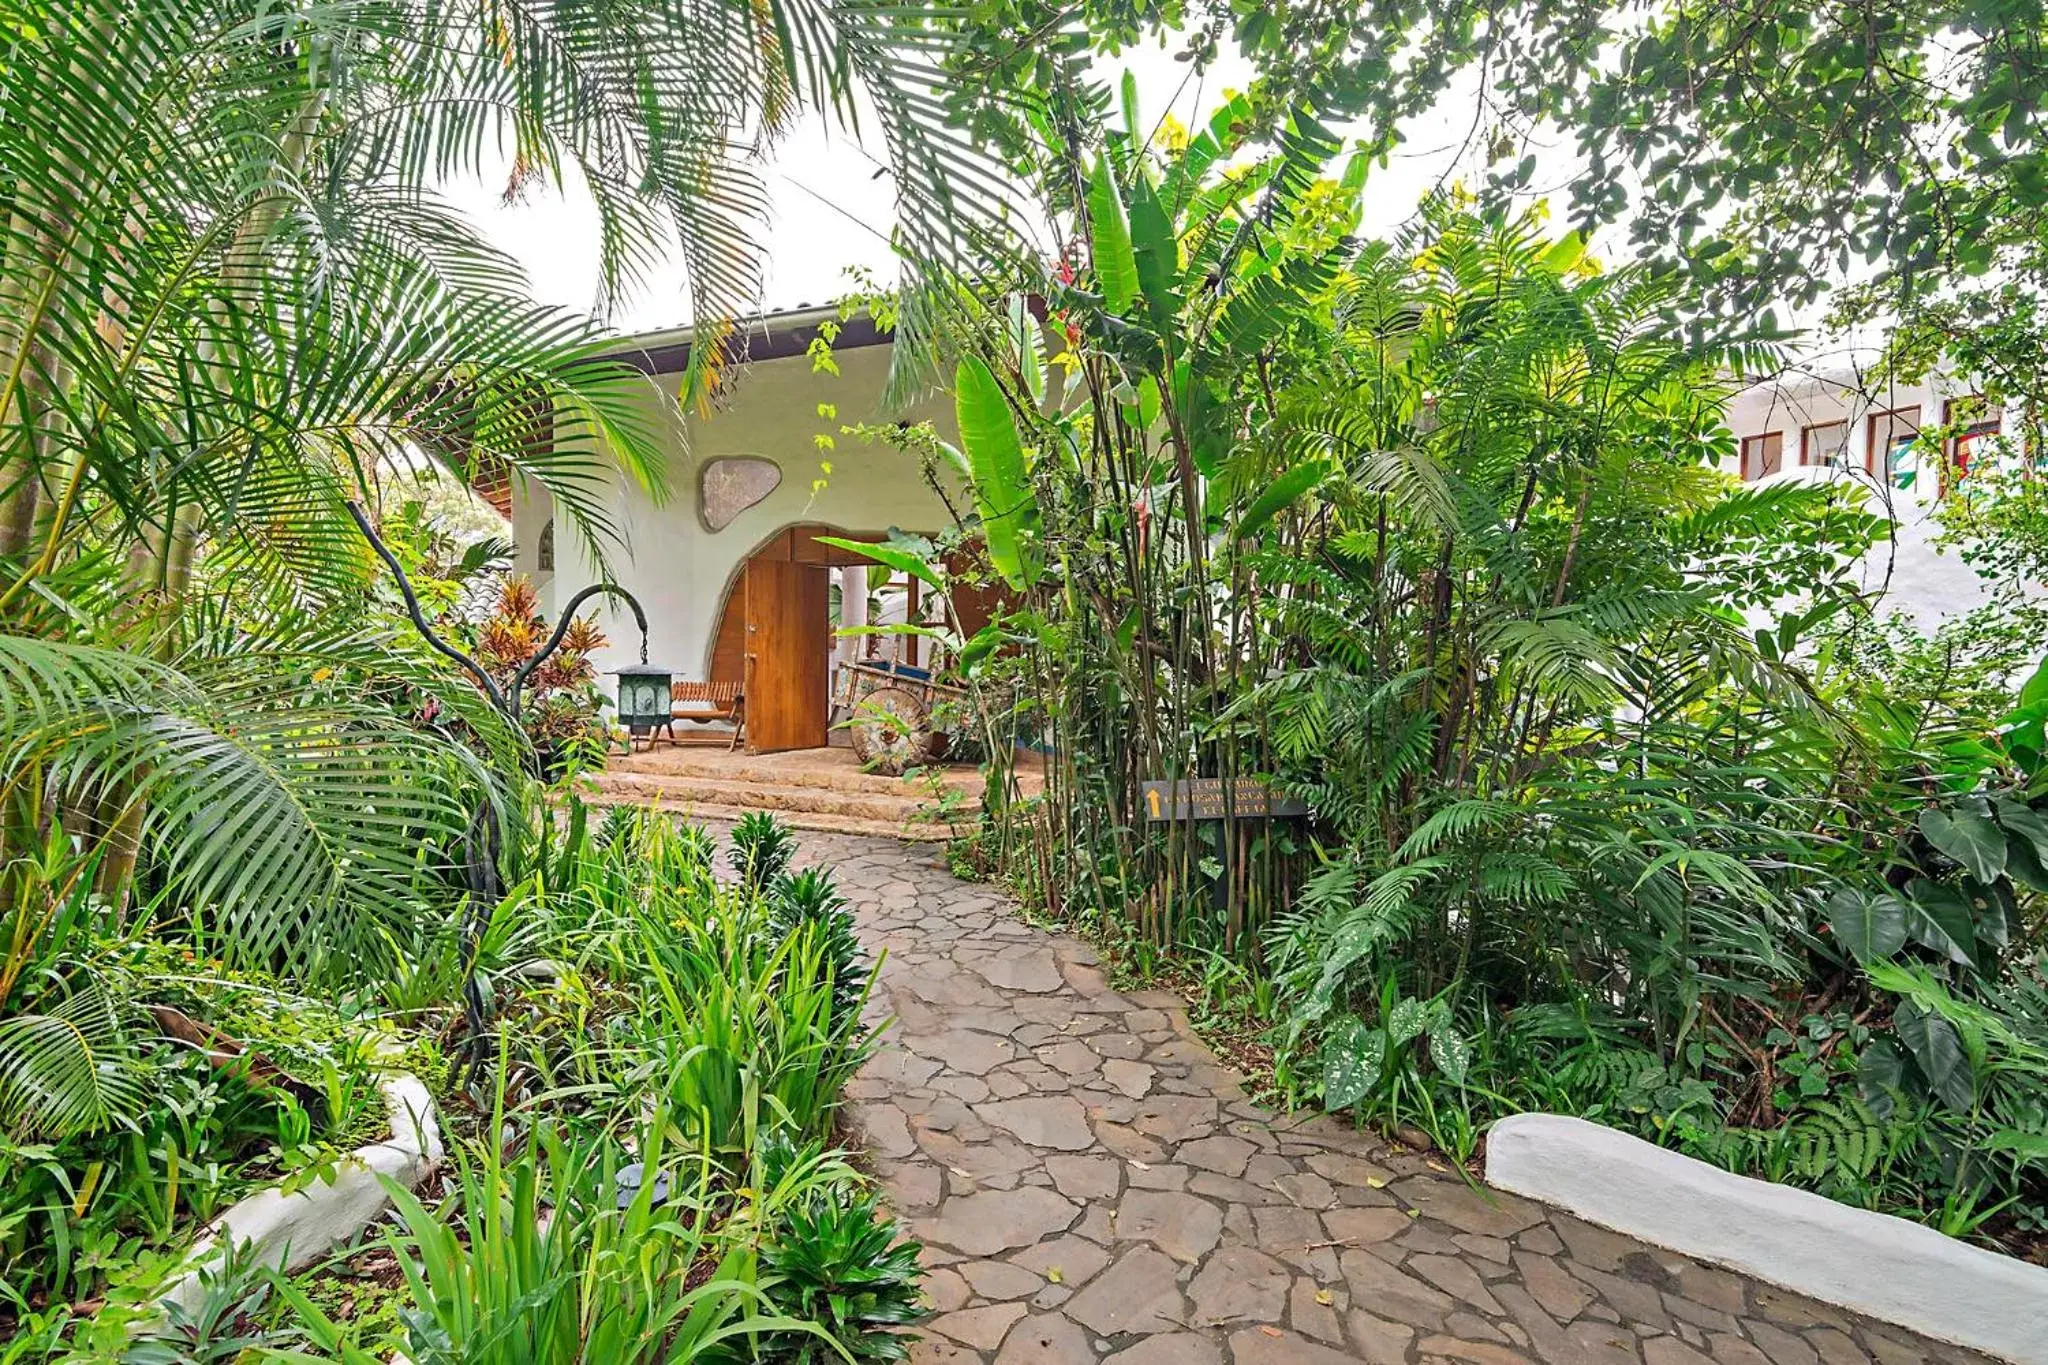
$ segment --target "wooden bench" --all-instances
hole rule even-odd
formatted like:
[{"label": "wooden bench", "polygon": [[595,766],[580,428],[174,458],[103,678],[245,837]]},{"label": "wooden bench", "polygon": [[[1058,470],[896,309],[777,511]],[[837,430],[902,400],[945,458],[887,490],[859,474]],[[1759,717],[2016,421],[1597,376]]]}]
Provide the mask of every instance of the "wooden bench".
[{"label": "wooden bench", "polygon": [[744,698],[741,684],[736,682],[679,681],[671,682],[671,723],[667,728],[670,741],[675,742],[674,721],[685,721],[702,724],[729,722],[734,729],[729,749],[738,748],[744,731]]}]

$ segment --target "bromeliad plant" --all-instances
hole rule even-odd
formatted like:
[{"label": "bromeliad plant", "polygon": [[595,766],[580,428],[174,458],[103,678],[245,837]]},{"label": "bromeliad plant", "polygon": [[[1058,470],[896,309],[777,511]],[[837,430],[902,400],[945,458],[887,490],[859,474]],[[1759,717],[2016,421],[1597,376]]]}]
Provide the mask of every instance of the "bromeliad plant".
[{"label": "bromeliad plant", "polygon": [[907,1360],[913,1338],[902,1331],[930,1315],[921,1295],[920,1243],[902,1238],[872,1191],[843,1186],[795,1202],[782,1216],[761,1257],[769,1299],[789,1317],[821,1326],[826,1334],[783,1332],[770,1335],[756,1345],[753,1360],[781,1365],[819,1365],[848,1360],[864,1365]]},{"label": "bromeliad plant", "polygon": [[[589,655],[609,643],[593,617],[572,620],[555,651],[524,679],[521,722],[544,771],[552,773],[600,762],[610,733],[602,718],[603,699],[596,686],[597,670]],[[504,690],[549,641],[553,631],[540,614],[538,595],[529,579],[515,575],[501,583],[493,612],[476,628],[476,658]]]},{"label": "bromeliad plant", "polygon": [[814,935],[832,986],[834,1027],[844,1028],[857,1018],[868,993],[867,954],[858,937],[853,914],[838,891],[829,870],[819,865],[780,877],[769,896],[771,928],[784,937],[805,930]]},{"label": "bromeliad plant", "polygon": [[789,829],[767,812],[749,812],[734,824],[729,861],[745,889],[756,894],[765,893],[776,884],[786,871],[794,854],[794,839]]}]

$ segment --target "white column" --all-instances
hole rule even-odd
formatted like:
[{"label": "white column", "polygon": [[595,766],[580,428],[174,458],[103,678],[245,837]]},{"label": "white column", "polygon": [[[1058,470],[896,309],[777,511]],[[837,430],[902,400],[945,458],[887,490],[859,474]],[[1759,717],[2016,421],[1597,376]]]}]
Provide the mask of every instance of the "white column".
[{"label": "white column", "polygon": [[[850,565],[837,568],[841,591],[840,625],[843,629],[869,625],[867,581],[867,568],[863,565]],[[862,637],[842,637],[836,641],[834,660],[843,667],[862,656]]]}]

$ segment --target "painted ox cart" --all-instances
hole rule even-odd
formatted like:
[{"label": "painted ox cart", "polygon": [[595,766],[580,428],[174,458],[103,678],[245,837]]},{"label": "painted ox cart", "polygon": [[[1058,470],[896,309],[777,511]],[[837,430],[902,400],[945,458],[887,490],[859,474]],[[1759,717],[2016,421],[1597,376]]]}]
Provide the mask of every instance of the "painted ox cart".
[{"label": "painted ox cart", "polygon": [[974,742],[972,727],[960,728],[971,712],[966,689],[934,680],[931,670],[888,660],[861,660],[839,668],[833,704],[849,715],[847,725],[855,754],[870,770],[893,776],[942,758],[963,759]]}]

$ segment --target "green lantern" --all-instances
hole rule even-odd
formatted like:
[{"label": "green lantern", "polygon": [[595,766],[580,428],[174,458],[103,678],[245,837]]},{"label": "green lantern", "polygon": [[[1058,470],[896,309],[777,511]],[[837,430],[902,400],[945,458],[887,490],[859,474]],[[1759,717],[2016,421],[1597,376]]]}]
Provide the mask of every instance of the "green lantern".
[{"label": "green lantern", "polygon": [[671,670],[666,667],[643,663],[623,666],[616,670],[618,720],[634,738],[651,737],[655,730],[668,727],[672,722]]}]

